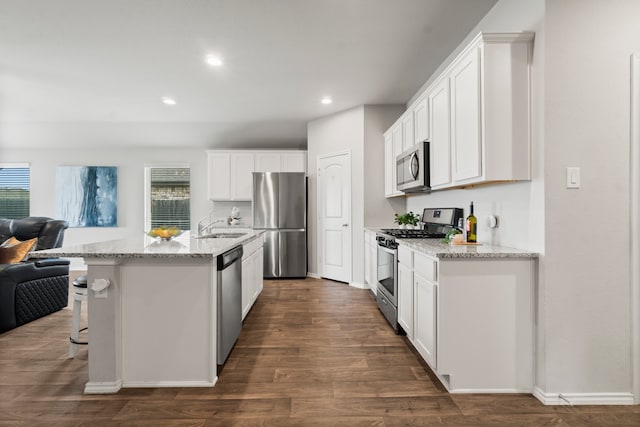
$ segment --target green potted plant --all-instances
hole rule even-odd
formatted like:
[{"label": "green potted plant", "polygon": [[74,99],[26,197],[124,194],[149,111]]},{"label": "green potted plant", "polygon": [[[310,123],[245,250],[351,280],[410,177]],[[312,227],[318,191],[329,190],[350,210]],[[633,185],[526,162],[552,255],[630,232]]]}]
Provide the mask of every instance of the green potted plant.
[{"label": "green potted plant", "polygon": [[402,214],[395,214],[394,221],[396,223],[402,228],[413,228],[418,225],[419,220],[420,222],[420,217],[416,214],[410,211],[410,212]]}]

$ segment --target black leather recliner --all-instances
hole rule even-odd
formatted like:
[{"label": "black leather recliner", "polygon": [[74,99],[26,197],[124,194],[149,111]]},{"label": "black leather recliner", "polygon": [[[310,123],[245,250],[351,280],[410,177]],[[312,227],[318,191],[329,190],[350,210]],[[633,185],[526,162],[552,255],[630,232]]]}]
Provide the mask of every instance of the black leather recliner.
[{"label": "black leather recliner", "polygon": [[[0,333],[1,333],[64,308],[68,303],[69,275],[69,261],[57,258],[29,260],[14,264],[0,264]],[[39,250],[57,248],[62,246],[65,231],[68,227],[68,222],[44,217],[28,217],[18,220],[0,219],[0,243],[13,236],[22,241],[37,237],[38,241],[35,250]]]}]

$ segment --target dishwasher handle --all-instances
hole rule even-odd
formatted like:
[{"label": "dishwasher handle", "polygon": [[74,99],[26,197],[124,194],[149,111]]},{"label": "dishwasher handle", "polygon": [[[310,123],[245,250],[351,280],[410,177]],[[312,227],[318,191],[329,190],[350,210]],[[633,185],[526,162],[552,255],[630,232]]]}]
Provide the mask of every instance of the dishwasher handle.
[{"label": "dishwasher handle", "polygon": [[243,246],[238,246],[226,252],[225,252],[217,257],[217,271],[221,271],[225,269],[232,264],[237,260],[242,258],[243,254]]}]

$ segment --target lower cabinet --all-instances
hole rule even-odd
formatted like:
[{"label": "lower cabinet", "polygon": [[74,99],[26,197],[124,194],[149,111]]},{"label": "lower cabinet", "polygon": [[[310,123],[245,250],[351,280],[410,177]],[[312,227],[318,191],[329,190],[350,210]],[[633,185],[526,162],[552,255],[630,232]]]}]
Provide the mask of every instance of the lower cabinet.
[{"label": "lower cabinet", "polygon": [[365,282],[371,291],[375,294],[377,294],[377,244],[375,232],[365,230],[364,235],[365,242],[364,249],[365,278]]},{"label": "lower cabinet", "polygon": [[414,289],[413,272],[409,266],[399,263],[398,266],[398,322],[410,340],[414,338]]},{"label": "lower cabinet", "polygon": [[413,282],[415,315],[415,319],[413,343],[418,352],[433,369],[437,368],[436,346],[437,342],[437,284],[427,280],[418,274],[415,274]]},{"label": "lower cabinet", "polygon": [[[407,337],[449,392],[508,393],[531,393],[533,389],[533,359],[534,297],[536,270],[536,259],[523,257],[505,258],[440,258],[426,254],[401,243],[398,250],[398,322],[407,333]],[[412,256],[413,265],[404,261]]]},{"label": "lower cabinet", "polygon": [[244,319],[257,299],[263,288],[263,242],[262,238],[258,238],[243,246],[242,273],[242,319]]}]

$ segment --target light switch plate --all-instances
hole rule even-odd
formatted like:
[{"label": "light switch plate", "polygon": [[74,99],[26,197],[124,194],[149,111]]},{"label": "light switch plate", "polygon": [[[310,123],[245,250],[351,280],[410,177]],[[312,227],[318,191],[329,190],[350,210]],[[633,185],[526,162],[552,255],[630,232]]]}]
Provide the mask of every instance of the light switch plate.
[{"label": "light switch plate", "polygon": [[575,189],[580,188],[581,183],[580,174],[580,167],[566,167],[566,188],[571,189]]}]

